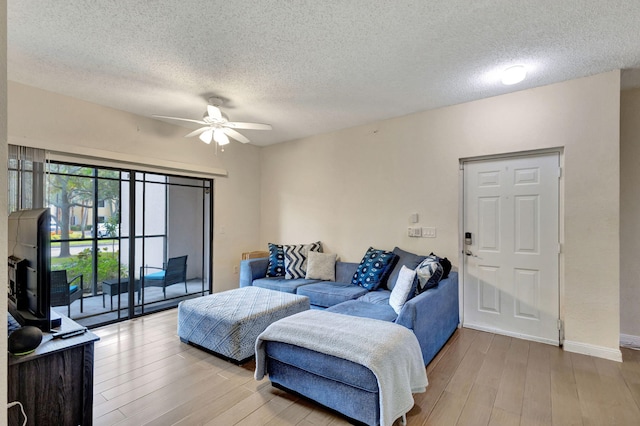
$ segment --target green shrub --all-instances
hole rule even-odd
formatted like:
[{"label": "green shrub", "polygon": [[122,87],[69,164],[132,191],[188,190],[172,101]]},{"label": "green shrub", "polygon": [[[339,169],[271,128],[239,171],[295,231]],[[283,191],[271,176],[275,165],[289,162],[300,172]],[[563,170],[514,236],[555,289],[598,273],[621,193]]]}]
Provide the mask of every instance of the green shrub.
[{"label": "green shrub", "polygon": [[[128,272],[126,265],[121,265],[118,271],[119,251],[112,252],[108,252],[106,246],[97,252],[98,259],[97,264],[97,282],[101,282],[105,280],[117,278],[119,276],[127,276]],[[66,269],[68,278],[83,274],[85,283],[90,282],[92,275],[92,261],[93,253],[90,248],[86,248],[75,256],[61,260],[56,269]]]}]

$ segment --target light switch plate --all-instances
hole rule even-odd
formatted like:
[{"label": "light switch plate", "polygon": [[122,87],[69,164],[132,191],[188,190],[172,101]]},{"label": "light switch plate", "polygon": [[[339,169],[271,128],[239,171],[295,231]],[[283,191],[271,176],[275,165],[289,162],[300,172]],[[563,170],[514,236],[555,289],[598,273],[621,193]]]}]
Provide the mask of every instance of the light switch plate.
[{"label": "light switch plate", "polygon": [[418,227],[409,227],[408,230],[408,236],[411,237],[421,237],[422,235],[422,228]]},{"label": "light switch plate", "polygon": [[425,238],[436,238],[436,228],[434,227],[422,227],[421,230],[421,236]]}]

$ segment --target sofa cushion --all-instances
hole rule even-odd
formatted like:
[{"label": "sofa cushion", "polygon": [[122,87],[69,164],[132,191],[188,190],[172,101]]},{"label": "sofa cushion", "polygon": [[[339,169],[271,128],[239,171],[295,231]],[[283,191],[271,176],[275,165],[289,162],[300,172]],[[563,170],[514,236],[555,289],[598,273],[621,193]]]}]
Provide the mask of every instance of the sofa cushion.
[{"label": "sofa cushion", "polygon": [[277,277],[285,275],[284,254],[284,250],[282,245],[277,245],[272,243],[268,243],[269,253],[269,261],[266,274],[267,277]]},{"label": "sofa cushion", "polygon": [[370,303],[376,304],[389,305],[389,300],[391,293],[389,290],[377,289],[378,290],[368,292],[357,299],[358,300]]},{"label": "sofa cushion", "polygon": [[351,262],[346,262],[336,261],[336,275],[335,282],[347,284],[350,284],[354,274],[357,270],[359,263]]},{"label": "sofa cushion", "polygon": [[362,287],[368,290],[374,290],[379,286],[385,282],[395,263],[397,257],[394,253],[370,247],[363,257],[356,272],[353,276],[351,283]]},{"label": "sofa cushion", "polygon": [[390,274],[386,286],[388,290],[393,290],[397,280],[400,271],[403,265],[410,269],[415,270],[421,262],[425,260],[426,256],[414,254],[403,250],[397,247],[396,246],[392,252],[398,256],[398,260]]},{"label": "sofa cushion", "polygon": [[[267,370],[272,385],[289,393],[299,394],[313,401],[337,411],[350,421],[340,421],[339,424],[380,425],[379,393],[377,378],[371,370],[360,364],[352,362],[342,358],[320,353],[301,347],[273,341],[266,341],[265,350],[267,357]],[[287,350],[288,345],[291,349]]]},{"label": "sofa cushion", "polygon": [[160,281],[165,279],[165,270],[161,270],[163,271],[159,271],[145,275],[144,278],[146,280],[155,280]]},{"label": "sofa cushion", "polygon": [[314,279],[330,281],[335,281],[336,258],[336,254],[324,253],[309,251],[307,261],[306,279]]},{"label": "sofa cushion", "polygon": [[309,297],[310,304],[326,308],[348,300],[355,299],[368,292],[367,290],[361,287],[349,284],[326,282],[317,282],[317,283],[301,286],[296,291],[297,294]]},{"label": "sofa cushion", "polygon": [[397,314],[389,304],[376,304],[367,302],[360,300],[350,300],[328,308],[327,311],[343,314],[392,322],[397,318]]},{"label": "sofa cushion", "polygon": [[283,292],[295,294],[297,289],[301,286],[316,283],[319,281],[315,280],[298,279],[294,280],[290,279],[286,279],[283,277],[269,277],[267,278],[263,278],[257,279],[253,281],[253,286],[259,287],[271,290],[275,290]]},{"label": "sofa cushion", "polygon": [[378,383],[376,378],[372,371],[360,364],[330,355],[319,353],[306,348],[276,341],[268,341],[266,345],[266,352],[268,356],[286,364],[292,365],[302,370],[360,389],[370,392],[378,392]]},{"label": "sofa cushion", "polygon": [[389,305],[393,308],[395,312],[399,314],[406,302],[410,297],[411,291],[415,292],[415,289],[413,285],[416,275],[416,271],[403,265],[397,280],[396,284],[391,293],[389,300]]},{"label": "sofa cushion", "polygon": [[285,245],[283,246],[285,261],[285,278],[290,279],[296,279],[305,278],[306,274],[306,270],[307,258],[309,251],[322,252],[321,242],[317,242],[315,243],[300,245]]}]

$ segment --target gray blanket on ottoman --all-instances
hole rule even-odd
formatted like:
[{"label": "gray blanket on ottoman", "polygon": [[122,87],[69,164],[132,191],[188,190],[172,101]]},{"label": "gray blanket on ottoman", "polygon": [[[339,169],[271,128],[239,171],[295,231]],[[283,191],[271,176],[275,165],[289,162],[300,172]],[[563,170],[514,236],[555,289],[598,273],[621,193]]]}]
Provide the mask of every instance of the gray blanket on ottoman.
[{"label": "gray blanket on ottoman", "polygon": [[293,315],[271,324],[256,340],[256,365],[255,378],[260,381],[266,373],[265,341],[276,341],[306,348],[318,352],[338,357],[363,365],[373,372],[378,381],[380,404],[380,418],[381,426],[392,425],[393,421],[408,412],[414,405],[412,393],[424,392],[428,383],[426,372],[419,344],[415,336],[409,329],[393,323],[317,310],[310,310]]}]

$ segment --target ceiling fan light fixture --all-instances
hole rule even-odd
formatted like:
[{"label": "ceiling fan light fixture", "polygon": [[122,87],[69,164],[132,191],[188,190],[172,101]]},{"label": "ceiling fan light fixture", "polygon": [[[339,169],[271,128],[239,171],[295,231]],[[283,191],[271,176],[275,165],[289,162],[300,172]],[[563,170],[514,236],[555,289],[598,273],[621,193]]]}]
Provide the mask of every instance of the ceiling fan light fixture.
[{"label": "ceiling fan light fixture", "polygon": [[207,110],[204,114],[202,120],[198,120],[178,117],[159,115],[152,115],[153,117],[174,120],[191,123],[196,123],[203,126],[185,135],[185,137],[189,137],[198,136],[202,142],[209,144],[213,141],[218,145],[222,146],[230,143],[229,137],[241,143],[250,143],[250,140],[235,129],[260,130],[272,130],[272,126],[268,124],[248,122],[235,122],[229,121],[229,117],[225,113],[221,111],[220,106],[223,102],[223,99],[213,97],[209,99],[210,104],[207,106]]},{"label": "ceiling fan light fixture", "polygon": [[218,129],[213,130],[213,138],[218,144],[219,145],[225,145],[230,143],[228,136],[225,133],[223,129]]},{"label": "ceiling fan light fixture", "polygon": [[516,84],[522,81],[526,78],[526,68],[522,65],[518,65],[507,68],[503,72],[501,81],[505,85],[511,85]]},{"label": "ceiling fan light fixture", "polygon": [[213,130],[210,129],[205,131],[199,135],[199,139],[203,142],[207,144],[210,144],[213,138]]}]

